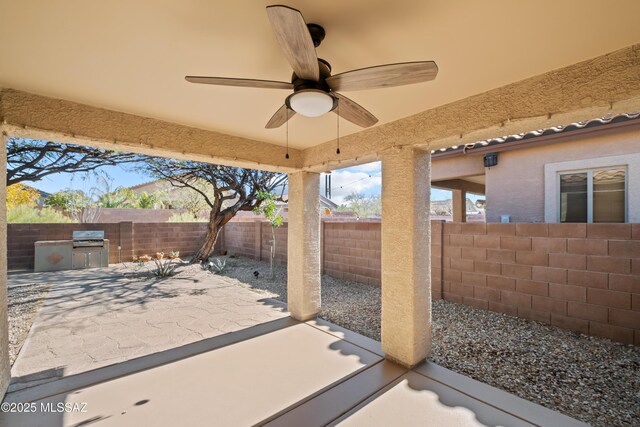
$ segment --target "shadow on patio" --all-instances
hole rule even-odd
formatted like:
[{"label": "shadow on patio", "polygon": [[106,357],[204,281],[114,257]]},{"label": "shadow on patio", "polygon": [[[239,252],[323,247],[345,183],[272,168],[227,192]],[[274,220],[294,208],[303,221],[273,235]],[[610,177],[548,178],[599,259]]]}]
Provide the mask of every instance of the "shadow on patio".
[{"label": "shadow on patio", "polygon": [[[215,337],[11,393],[4,400],[9,403],[34,402],[35,413],[0,413],[0,425],[22,426],[117,425],[322,425],[343,423],[347,425],[423,425],[427,421],[442,425],[571,425],[573,420],[431,364],[426,364],[410,371],[384,360],[377,342],[321,320],[302,323],[287,317]],[[55,409],[64,404],[73,411],[64,413]]]}]

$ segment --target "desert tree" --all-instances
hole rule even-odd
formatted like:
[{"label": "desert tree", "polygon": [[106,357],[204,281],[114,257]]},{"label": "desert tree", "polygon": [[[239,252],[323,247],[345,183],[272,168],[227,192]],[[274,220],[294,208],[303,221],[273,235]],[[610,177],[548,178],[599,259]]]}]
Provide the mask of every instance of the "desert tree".
[{"label": "desert tree", "polygon": [[277,173],[197,162],[160,158],[149,158],[143,167],[146,172],[158,179],[165,179],[173,186],[179,188],[187,188],[197,192],[202,197],[209,209],[209,217],[206,236],[200,248],[194,256],[191,262],[199,262],[207,260],[212,254],[221,229],[227,223],[240,211],[252,211],[261,204],[260,193],[265,192],[269,193],[284,185],[287,175]]},{"label": "desert tree", "polygon": [[92,223],[97,221],[101,214],[101,208],[96,203],[90,195],[81,190],[67,189],[51,194],[45,201],[46,206],[57,209],[66,215],[74,221],[80,223]]},{"label": "desert tree", "polygon": [[206,198],[202,196],[202,192],[210,199],[214,199],[214,194],[208,182],[203,181],[192,183],[197,189],[197,191],[191,188],[174,188],[174,191],[167,191],[166,194],[170,197],[164,197],[168,201],[167,205],[171,208],[186,211],[184,216],[191,216],[191,220],[196,221],[204,214],[202,213],[209,211],[209,207],[206,202]]},{"label": "desert tree", "polygon": [[36,140],[20,138],[9,138],[6,148],[7,154],[7,169],[6,182],[7,186],[22,182],[36,182],[49,175],[59,173],[73,173],[90,172],[104,166],[113,166],[128,163],[137,163],[146,157],[132,153],[117,152],[98,148],[40,140]]},{"label": "desert tree", "polygon": [[6,203],[8,208],[24,205],[29,206],[35,206],[37,201],[40,196],[39,192],[33,188],[28,186],[21,183],[17,183],[7,187],[6,192]]},{"label": "desert tree", "polygon": [[281,209],[277,203],[278,199],[276,193],[274,193],[259,191],[257,197],[261,204],[253,209],[253,212],[258,215],[263,215],[268,220],[271,227],[271,237],[270,262],[270,271],[271,279],[275,279],[274,264],[276,253],[276,229],[280,227],[284,224],[284,219],[281,213]]},{"label": "desert tree", "polygon": [[366,218],[381,216],[381,200],[380,196],[372,195],[367,195],[362,192],[353,191],[344,198],[344,204],[340,206],[339,210],[353,212],[359,218]]}]

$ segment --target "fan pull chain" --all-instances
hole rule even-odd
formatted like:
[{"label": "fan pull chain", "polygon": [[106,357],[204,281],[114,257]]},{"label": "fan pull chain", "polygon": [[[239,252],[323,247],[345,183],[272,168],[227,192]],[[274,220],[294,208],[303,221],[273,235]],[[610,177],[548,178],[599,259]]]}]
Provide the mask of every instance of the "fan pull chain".
[{"label": "fan pull chain", "polygon": [[337,145],[336,154],[339,155],[340,153],[340,113],[339,115],[340,102],[338,98],[336,110],[337,109],[336,113],[337,119]]},{"label": "fan pull chain", "polygon": [[285,159],[289,159],[288,147],[289,143],[289,112],[288,114],[289,109],[287,107],[286,109],[286,150]]}]

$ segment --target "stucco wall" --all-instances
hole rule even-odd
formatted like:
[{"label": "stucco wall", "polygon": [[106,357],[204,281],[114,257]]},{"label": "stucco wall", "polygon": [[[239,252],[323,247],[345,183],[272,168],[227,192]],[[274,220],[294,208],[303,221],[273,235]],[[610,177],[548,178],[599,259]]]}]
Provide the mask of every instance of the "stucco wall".
[{"label": "stucco wall", "polygon": [[[10,370],[8,348],[8,322],[7,281],[7,242],[6,238],[7,233],[6,212],[6,203],[0,203],[0,395],[4,395],[9,383],[10,377]],[[0,136],[0,176],[6,176],[6,136],[3,132]],[[6,182],[3,178],[0,182],[0,200],[6,200]]]},{"label": "stucco wall", "polygon": [[485,173],[482,156],[460,156],[445,158],[439,158],[433,155],[432,160],[432,169],[431,180],[434,181],[455,179],[467,177],[467,176],[482,175]]},{"label": "stucco wall", "polygon": [[[500,152],[497,166],[486,169],[486,180],[487,222],[499,222],[501,215],[511,215],[511,222],[545,222],[545,164],[618,156],[640,152],[640,127],[620,129],[614,132],[604,132],[589,136],[582,136],[573,140]],[[640,200],[640,186],[636,183],[628,186],[628,199]],[[629,169],[640,169],[640,162],[632,159]],[[629,215],[629,222],[638,222],[638,219]],[[616,160],[611,165],[618,165]],[[585,162],[585,168],[590,162]]]}]

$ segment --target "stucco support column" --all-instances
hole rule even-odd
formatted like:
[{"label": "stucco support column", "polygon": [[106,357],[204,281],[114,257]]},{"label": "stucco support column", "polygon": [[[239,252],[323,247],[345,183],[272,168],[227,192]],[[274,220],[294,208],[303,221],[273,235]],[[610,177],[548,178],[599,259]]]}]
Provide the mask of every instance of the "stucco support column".
[{"label": "stucco support column", "polygon": [[459,190],[455,189],[452,192],[452,202],[453,218],[453,222],[466,222],[466,191],[463,189]]},{"label": "stucco support column", "polygon": [[7,277],[7,231],[6,208],[6,150],[7,136],[3,129],[0,134],[0,178],[0,218],[0,396],[4,396],[9,384],[10,376],[8,325]]},{"label": "stucco support column", "polygon": [[383,154],[382,159],[382,348],[387,358],[408,367],[414,366],[422,362],[429,354],[431,345],[431,289],[430,266],[430,156],[428,152],[405,147]]},{"label": "stucco support column", "polygon": [[319,312],[321,305],[320,242],[320,177],[319,173],[301,172],[296,172],[288,174],[288,277],[287,281],[288,295],[288,308],[292,317],[298,320],[305,321],[315,317]]}]

